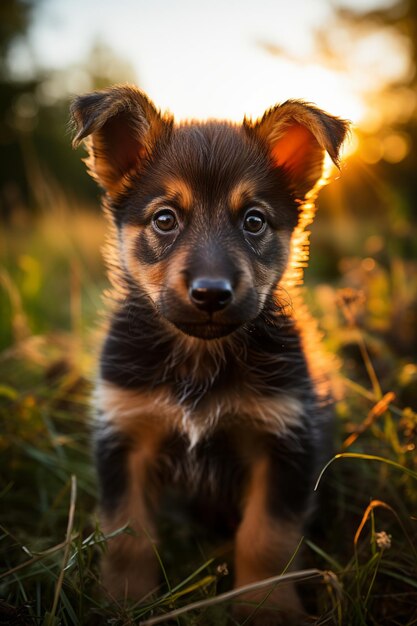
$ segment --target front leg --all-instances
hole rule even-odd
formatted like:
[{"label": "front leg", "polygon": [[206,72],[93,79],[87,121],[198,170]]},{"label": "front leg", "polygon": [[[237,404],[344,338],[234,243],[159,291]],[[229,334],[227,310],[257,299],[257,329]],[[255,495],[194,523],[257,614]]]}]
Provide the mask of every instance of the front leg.
[{"label": "front leg", "polygon": [[[302,535],[302,529],[309,506],[312,475],[312,451],[302,447],[299,440],[296,450],[286,449],[279,439],[273,439],[257,451],[250,467],[250,476],[243,502],[242,519],[236,535],[235,546],[235,587],[239,587],[283,573],[294,556]],[[261,626],[275,626],[279,624],[301,624],[305,613],[293,583],[278,584],[272,591],[267,589],[248,593],[240,597],[240,602],[235,609],[235,615],[240,619],[246,619],[254,612],[254,618],[249,623]],[[262,605],[255,612],[256,604]]]},{"label": "front leg", "polygon": [[102,562],[102,584],[113,598],[130,598],[138,601],[155,589],[158,583],[158,565],[153,546],[157,540],[153,513],[156,496],[156,486],[150,483],[150,472],[155,462],[157,450],[156,438],[145,434],[139,440],[129,441],[126,436],[107,430],[97,435],[95,451],[98,474],[101,489],[100,508],[101,529],[107,535],[128,524],[130,530],[108,540],[106,553]]}]

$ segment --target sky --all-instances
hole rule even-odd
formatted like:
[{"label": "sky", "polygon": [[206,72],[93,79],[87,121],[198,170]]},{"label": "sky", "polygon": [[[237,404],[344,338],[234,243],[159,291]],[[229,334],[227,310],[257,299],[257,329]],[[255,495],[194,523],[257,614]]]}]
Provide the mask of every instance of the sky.
[{"label": "sky", "polygon": [[[266,109],[289,98],[301,98],[312,102],[334,114],[358,121],[365,115],[364,91],[375,72],[367,70],[367,63],[385,73],[403,71],[400,51],[392,53],[391,65],[387,62],[386,45],[378,40],[363,45],[358,58],[349,67],[337,68],[317,57],[315,34],[318,29],[332,25],[334,5],[358,6],[362,8],[389,5],[389,0],[213,0],[203,3],[196,0],[43,0],[38,3],[30,36],[29,61],[45,68],[58,71],[87,57],[94,41],[102,41],[133,66],[139,84],[162,110],[168,109],[179,119],[217,117],[238,120],[244,116],[257,117]],[[15,68],[28,62],[28,51],[25,56],[16,54]],[[273,55],[262,44],[273,45],[277,54]]]}]

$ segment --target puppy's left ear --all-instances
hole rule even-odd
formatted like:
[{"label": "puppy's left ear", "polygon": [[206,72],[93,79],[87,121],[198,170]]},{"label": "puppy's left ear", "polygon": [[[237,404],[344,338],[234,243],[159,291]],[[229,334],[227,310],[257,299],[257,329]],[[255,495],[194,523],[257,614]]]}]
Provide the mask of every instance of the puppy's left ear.
[{"label": "puppy's left ear", "polygon": [[280,168],[285,171],[289,178],[292,190],[296,198],[302,200],[322,176],[325,151],[329,154],[335,164],[339,167],[339,151],[350,125],[347,121],[330,115],[310,104],[295,100],[290,100],[267,111],[259,121],[252,123],[245,119],[244,126],[250,134],[254,134],[266,145],[273,167]]}]

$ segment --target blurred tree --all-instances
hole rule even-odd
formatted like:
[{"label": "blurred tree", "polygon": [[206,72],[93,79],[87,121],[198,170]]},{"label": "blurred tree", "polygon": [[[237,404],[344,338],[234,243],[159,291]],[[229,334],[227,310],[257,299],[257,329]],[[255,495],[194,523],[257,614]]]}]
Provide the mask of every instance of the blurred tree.
[{"label": "blurred tree", "polygon": [[[354,10],[348,0],[340,0],[334,23],[321,30],[318,37],[319,47],[326,57],[338,61],[348,71],[362,63],[364,70],[364,87],[368,112],[363,121],[355,130],[358,140],[358,150],[350,157],[341,179],[324,191],[321,199],[317,237],[332,276],[342,278],[342,284],[348,284],[364,291],[369,301],[369,327],[385,337],[392,350],[406,358],[414,358],[417,353],[417,216],[415,208],[417,195],[417,2],[413,0],[395,0],[371,12],[358,4]],[[332,228],[326,230],[326,222],[333,222]],[[379,84],[375,76],[386,76]]]},{"label": "blurred tree", "polygon": [[135,82],[135,75],[130,65],[115,55],[110,48],[100,41],[94,43],[86,60],[63,71],[46,71],[31,67],[31,78],[16,78],[11,70],[11,63],[19,45],[26,43],[35,7],[40,7],[32,0],[3,0],[0,4],[0,219],[17,219],[20,215],[49,209],[56,202],[61,190],[82,202],[96,206],[97,188],[86,174],[79,154],[71,151],[71,138],[68,126],[68,113],[69,103],[73,96],[80,92],[104,87],[115,82]]},{"label": "blurred tree", "polygon": [[[360,142],[359,159],[370,165],[376,165],[379,181],[390,181],[390,186],[396,199],[398,223],[399,230],[409,230],[410,223],[416,228],[415,211],[415,199],[417,195],[417,180],[415,173],[417,157],[417,3],[413,0],[394,0],[390,5],[371,11],[348,9],[348,2],[342,2],[342,6],[337,13],[337,19],[341,28],[350,30],[357,39],[364,36],[364,33],[377,33],[397,39],[398,56],[403,55],[403,70],[386,82],[382,89],[370,90],[367,96],[370,114],[358,130]],[[400,67],[401,59],[391,59],[387,51],[386,56],[382,56],[380,65],[384,65],[388,68]],[[417,248],[414,244],[406,247],[404,251],[416,256]],[[388,193],[387,202],[392,203],[393,199],[392,194]],[[328,37],[323,33],[322,41],[330,42]],[[380,215],[379,202],[376,202],[376,212]],[[338,53],[337,48],[330,46],[334,53]],[[363,207],[359,205],[358,210],[362,211]]]},{"label": "blurred tree", "polygon": [[[297,63],[314,63],[331,71],[343,73],[350,80],[352,91],[358,93],[364,103],[365,114],[354,130],[357,148],[346,160],[342,176],[322,191],[319,200],[320,209],[312,229],[313,248],[320,253],[313,254],[307,276],[314,274],[314,280],[332,281],[362,290],[368,299],[370,319],[367,326],[383,337],[395,352],[409,358],[417,355],[417,221],[415,208],[417,195],[417,2],[413,0],[395,0],[381,3],[377,9],[369,10],[367,1],[335,0],[333,18],[317,30],[310,58],[294,57]],[[278,45],[262,42],[262,47],[276,57],[285,53]]]},{"label": "blurred tree", "polygon": [[25,36],[29,27],[33,10],[33,0],[3,0],[0,4],[0,216],[8,215],[11,206],[19,206],[28,195],[28,182],[24,173],[24,160],[19,138],[19,133],[15,125],[14,106],[19,97],[28,92],[33,92],[36,88],[37,80],[23,81],[14,81],[10,75],[9,66],[9,57],[12,46],[16,40]]},{"label": "blurred tree", "polygon": [[[417,179],[415,172],[417,152],[417,3],[413,0],[394,0],[383,8],[370,11],[366,9],[367,3],[353,3],[348,0],[338,0],[332,20],[316,32],[314,61],[324,67],[345,73],[363,98],[366,110],[363,120],[354,129],[359,148],[348,159],[348,165],[339,181],[322,192],[320,204],[323,219],[339,220],[340,239],[326,243],[334,254],[327,254],[328,268],[334,278],[338,273],[338,257],[357,253],[377,222],[380,234],[385,236],[385,263],[389,264],[389,256],[396,252],[409,259],[417,257],[417,225],[415,209],[415,200],[417,196]],[[333,236],[338,229],[332,228]]]},{"label": "blurred tree", "polygon": [[3,0],[0,6],[0,74],[3,78],[8,69],[7,60],[11,45],[17,37],[25,35],[29,26],[32,14],[33,4],[33,0]]},{"label": "blurred tree", "polygon": [[83,62],[69,67],[62,71],[56,71],[40,74],[40,81],[36,89],[35,96],[37,111],[36,120],[31,139],[33,143],[32,151],[27,153],[32,159],[36,157],[42,170],[41,175],[48,202],[53,202],[53,197],[57,192],[57,186],[65,191],[66,196],[72,196],[73,200],[79,203],[87,202],[93,208],[98,209],[97,197],[98,193],[96,185],[87,174],[79,152],[72,151],[68,114],[70,103],[74,96],[82,92],[100,89],[115,83],[126,82],[137,82],[134,71],[130,65],[116,55],[106,44],[99,40],[93,43],[89,54]]}]

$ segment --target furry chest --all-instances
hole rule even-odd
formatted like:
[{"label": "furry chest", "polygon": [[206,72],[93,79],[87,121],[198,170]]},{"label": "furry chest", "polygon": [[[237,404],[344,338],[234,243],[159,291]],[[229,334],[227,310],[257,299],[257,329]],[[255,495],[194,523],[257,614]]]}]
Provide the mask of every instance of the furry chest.
[{"label": "furry chest", "polygon": [[305,412],[302,402],[293,396],[283,393],[272,396],[261,396],[244,390],[244,384],[240,390],[235,389],[230,393],[202,392],[197,401],[189,401],[185,395],[182,399],[176,399],[169,390],[140,391],[124,389],[105,381],[100,381],[97,386],[95,396],[95,406],[100,427],[121,432],[134,440],[143,437],[146,431],[150,436],[164,438],[175,432],[187,437],[192,447],[219,428],[233,429],[248,428],[268,433],[284,434],[289,430],[300,426]]}]

